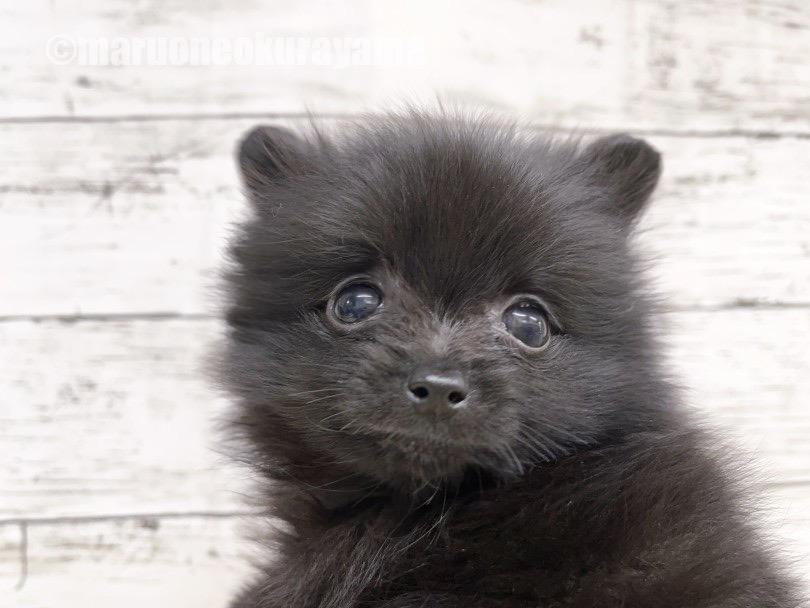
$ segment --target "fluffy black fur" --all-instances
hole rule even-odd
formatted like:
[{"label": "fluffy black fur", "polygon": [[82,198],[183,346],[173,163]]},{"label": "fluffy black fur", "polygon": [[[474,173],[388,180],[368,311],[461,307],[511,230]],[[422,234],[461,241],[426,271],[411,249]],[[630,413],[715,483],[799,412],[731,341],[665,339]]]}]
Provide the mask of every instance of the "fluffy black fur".
[{"label": "fluffy black fur", "polygon": [[[748,521],[747,505],[712,451],[711,440],[686,420],[664,375],[650,326],[651,304],[639,286],[639,272],[627,242],[633,224],[651,195],[660,174],[660,155],[645,142],[620,134],[589,143],[530,135],[498,121],[411,113],[357,124],[335,139],[314,130],[302,137],[277,127],[257,127],[242,142],[238,158],[253,209],[231,244],[232,268],[227,272],[229,337],[220,375],[238,402],[233,426],[248,449],[242,455],[268,481],[265,502],[282,524],[271,536],[276,556],[232,606],[236,608],[597,607],[691,608],[794,607],[801,604]],[[403,388],[416,365],[451,366],[465,375],[470,389],[463,408],[447,420],[418,413]],[[531,294],[545,301],[554,332],[546,349],[528,350],[504,330],[502,311],[515,294]],[[347,327],[330,320],[329,300],[342,281],[361,274],[380,288],[385,304],[371,319]]]}]

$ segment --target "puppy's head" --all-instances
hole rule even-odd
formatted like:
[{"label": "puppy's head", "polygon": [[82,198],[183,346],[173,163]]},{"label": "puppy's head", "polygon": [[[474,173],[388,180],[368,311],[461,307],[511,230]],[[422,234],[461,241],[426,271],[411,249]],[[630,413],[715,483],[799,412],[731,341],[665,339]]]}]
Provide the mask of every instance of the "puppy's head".
[{"label": "puppy's head", "polygon": [[652,193],[660,172],[659,155],[645,142],[625,136],[604,137],[589,145],[527,136],[494,121],[408,116],[367,122],[335,140],[316,132],[305,138],[278,127],[259,127],[248,134],[240,146],[239,161],[254,212],[231,244],[233,266],[228,274],[230,338],[224,376],[240,402],[240,424],[249,431],[257,462],[283,463],[300,471],[330,468],[388,483],[433,484],[454,479],[473,467],[506,477],[520,473],[527,465],[560,458],[608,439],[619,430],[644,424],[638,400],[654,391],[643,304],[625,242],[630,227]]}]

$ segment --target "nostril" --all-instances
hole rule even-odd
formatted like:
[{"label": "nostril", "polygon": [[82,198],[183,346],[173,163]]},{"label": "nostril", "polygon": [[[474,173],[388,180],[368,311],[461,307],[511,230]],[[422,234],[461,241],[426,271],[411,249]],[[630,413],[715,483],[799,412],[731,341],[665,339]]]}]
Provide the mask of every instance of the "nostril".
[{"label": "nostril", "polygon": [[430,416],[441,417],[453,415],[467,405],[468,387],[465,377],[460,370],[445,366],[422,365],[415,368],[406,382],[405,391],[418,412]]},{"label": "nostril", "polygon": [[448,401],[452,404],[457,404],[463,401],[467,396],[463,393],[458,391],[454,391],[449,393],[447,397]]},{"label": "nostril", "polygon": [[417,399],[422,400],[426,399],[429,395],[429,390],[424,386],[420,385],[410,387],[411,392]]}]

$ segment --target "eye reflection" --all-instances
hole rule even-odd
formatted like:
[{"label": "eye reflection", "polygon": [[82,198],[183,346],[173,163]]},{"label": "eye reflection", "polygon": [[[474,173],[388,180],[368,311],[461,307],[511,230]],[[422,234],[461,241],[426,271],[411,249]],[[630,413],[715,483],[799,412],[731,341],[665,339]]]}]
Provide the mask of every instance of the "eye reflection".
[{"label": "eye reflection", "polygon": [[376,311],[382,305],[382,295],[376,288],[365,284],[353,284],[341,290],[335,298],[333,309],[335,317],[342,322],[349,324],[358,322],[368,317]]},{"label": "eye reflection", "polygon": [[504,312],[503,319],[507,331],[527,346],[534,348],[540,348],[546,345],[550,338],[551,333],[545,310],[538,304],[529,300],[523,300],[512,305]]}]

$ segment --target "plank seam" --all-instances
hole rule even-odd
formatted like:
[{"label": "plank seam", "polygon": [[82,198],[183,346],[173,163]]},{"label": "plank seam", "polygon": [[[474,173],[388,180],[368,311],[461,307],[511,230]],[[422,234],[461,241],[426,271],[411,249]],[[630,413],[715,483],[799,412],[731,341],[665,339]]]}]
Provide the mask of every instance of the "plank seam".
[{"label": "plank seam", "polygon": [[[40,517],[15,517],[0,519],[0,526],[13,525],[18,525],[24,528],[33,525],[74,524],[145,519],[169,519],[198,518],[225,519],[235,517],[251,517],[264,516],[268,514],[262,510],[241,509],[237,510],[213,511],[202,510],[192,511],[167,511],[120,513]],[[806,480],[797,480],[768,482],[757,486],[759,490],[765,492],[776,489],[802,487],[810,489],[810,479]]]},{"label": "plank seam", "polygon": [[[86,322],[158,321],[208,321],[221,319],[219,315],[204,313],[183,313],[167,312],[62,314],[42,315],[0,315],[0,323],[31,322],[60,322],[68,324]],[[682,313],[728,312],[745,310],[760,311],[770,311],[810,309],[810,302],[761,303],[754,301],[745,300],[716,305],[706,306],[660,307],[659,314]]]},{"label": "plank seam", "polygon": [[109,514],[64,516],[41,517],[17,517],[0,519],[0,525],[17,525],[25,527],[33,525],[42,525],[88,523],[111,521],[122,521],[138,519],[168,519],[199,518],[222,519],[234,517],[247,517],[262,515],[262,511],[250,510],[231,510],[227,511],[144,512]]},{"label": "plank seam", "polygon": [[[142,114],[99,116],[70,116],[48,115],[28,117],[0,117],[0,124],[74,123],[106,123],[217,120],[300,120],[304,119],[325,120],[355,120],[382,115],[378,112],[344,113],[324,113],[314,114],[303,112],[257,113],[248,112],[242,113],[200,113],[178,114]],[[738,129],[699,129],[683,130],[647,127],[632,129],[633,133],[641,135],[692,138],[743,138],[766,139],[810,139],[810,131],[788,130],[783,131]],[[630,130],[625,127],[609,126],[593,128],[561,127],[557,125],[527,121],[530,128],[548,131],[599,133]]]}]

